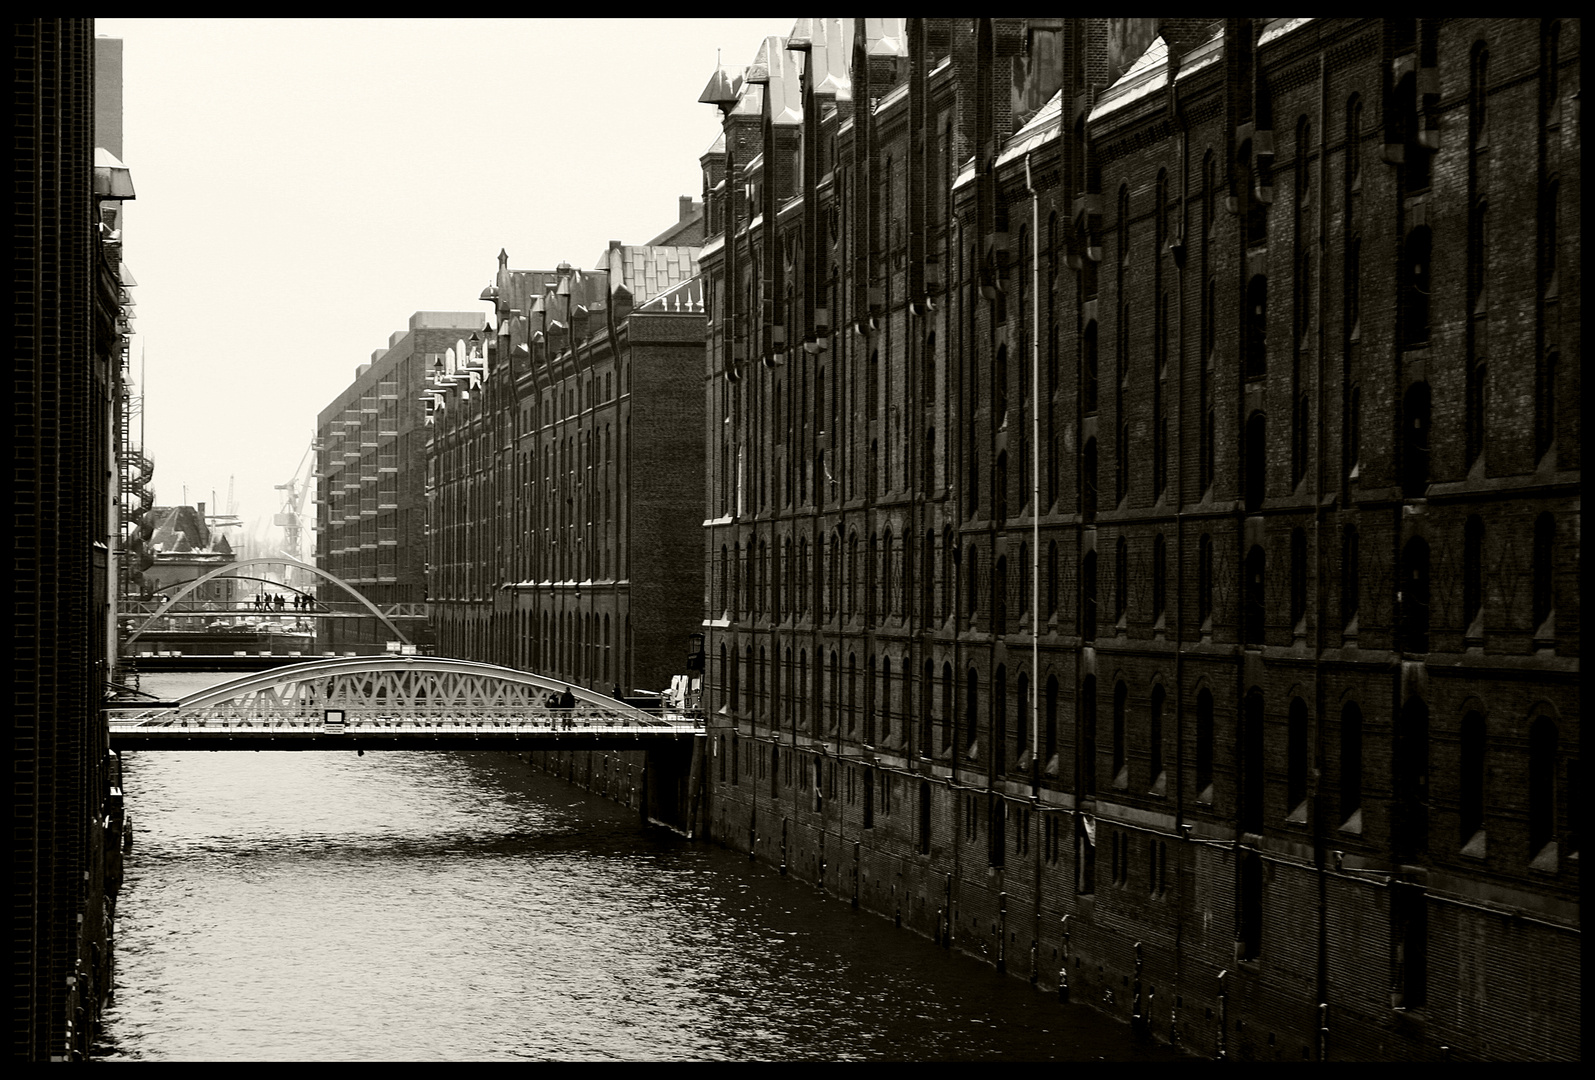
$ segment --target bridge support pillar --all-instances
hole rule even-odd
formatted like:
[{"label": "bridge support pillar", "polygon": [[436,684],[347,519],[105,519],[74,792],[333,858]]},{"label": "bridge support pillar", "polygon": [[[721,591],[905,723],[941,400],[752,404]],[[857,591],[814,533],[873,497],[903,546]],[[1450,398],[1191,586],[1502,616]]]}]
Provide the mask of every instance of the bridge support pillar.
[{"label": "bridge support pillar", "polygon": [[690,836],[695,834],[698,805],[695,782],[701,779],[702,738],[691,738],[662,743],[649,748],[645,753],[643,810],[644,820],[666,825]]}]

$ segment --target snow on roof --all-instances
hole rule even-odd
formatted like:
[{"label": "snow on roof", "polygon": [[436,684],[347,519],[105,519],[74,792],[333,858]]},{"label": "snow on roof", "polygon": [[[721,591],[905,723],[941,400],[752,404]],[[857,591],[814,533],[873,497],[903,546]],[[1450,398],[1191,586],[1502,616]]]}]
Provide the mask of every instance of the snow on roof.
[{"label": "snow on roof", "polygon": [[995,163],[999,168],[1008,162],[1017,159],[1060,135],[1059,122],[1062,111],[1062,90],[1060,89],[1046,104],[1042,106],[1020,130],[1011,138]]},{"label": "snow on roof", "polygon": [[1163,38],[1158,35],[1147,49],[1115,83],[1108,88],[1090,114],[1089,121],[1094,123],[1100,118],[1143,99],[1166,87],[1168,79],[1168,48]]}]

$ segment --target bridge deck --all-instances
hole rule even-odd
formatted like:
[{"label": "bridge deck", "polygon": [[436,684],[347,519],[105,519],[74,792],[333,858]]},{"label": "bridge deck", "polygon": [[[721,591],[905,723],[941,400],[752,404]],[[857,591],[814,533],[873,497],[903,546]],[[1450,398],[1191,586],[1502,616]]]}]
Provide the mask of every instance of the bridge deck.
[{"label": "bridge deck", "polygon": [[703,735],[706,727],[701,720],[681,715],[662,715],[652,722],[592,715],[511,717],[485,710],[482,716],[418,718],[374,717],[352,718],[342,725],[327,723],[320,717],[241,718],[224,716],[174,719],[168,713],[110,721],[111,747],[118,750],[446,750],[623,749]]}]

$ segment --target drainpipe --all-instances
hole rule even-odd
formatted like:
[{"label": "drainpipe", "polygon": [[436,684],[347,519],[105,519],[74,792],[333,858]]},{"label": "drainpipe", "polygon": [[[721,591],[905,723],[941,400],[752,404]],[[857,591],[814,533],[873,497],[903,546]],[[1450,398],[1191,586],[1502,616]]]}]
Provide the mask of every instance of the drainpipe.
[{"label": "drainpipe", "polygon": [[1068,966],[1069,962],[1069,942],[1070,938],[1069,925],[1070,915],[1066,914],[1061,917],[1062,953],[1059,973],[1058,990],[1058,995],[1060,1002],[1067,1003],[1069,999]]},{"label": "drainpipe", "polygon": [[1032,202],[1031,257],[1031,323],[1032,392],[1031,397],[1032,459],[1031,477],[1032,483],[1031,608],[1032,650],[1030,706],[1031,710],[1032,800],[1037,799],[1039,791],[1039,698],[1042,686],[1039,668],[1039,576],[1040,554],[1039,538],[1040,500],[1040,412],[1039,310],[1041,306],[1039,284],[1039,216],[1038,198],[1032,184],[1030,157],[1028,153],[1025,158],[1026,187]]}]

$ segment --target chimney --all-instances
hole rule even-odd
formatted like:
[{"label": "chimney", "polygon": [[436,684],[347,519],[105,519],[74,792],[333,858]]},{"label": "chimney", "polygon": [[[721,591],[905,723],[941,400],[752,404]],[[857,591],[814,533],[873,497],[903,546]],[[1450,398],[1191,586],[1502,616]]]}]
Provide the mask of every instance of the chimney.
[{"label": "chimney", "polygon": [[694,212],[694,199],[689,195],[683,195],[678,198],[679,212],[678,221],[686,221],[691,218]]},{"label": "chimney", "polygon": [[197,509],[199,518],[202,524],[205,520],[206,508],[206,503],[202,501],[197,503]]}]

